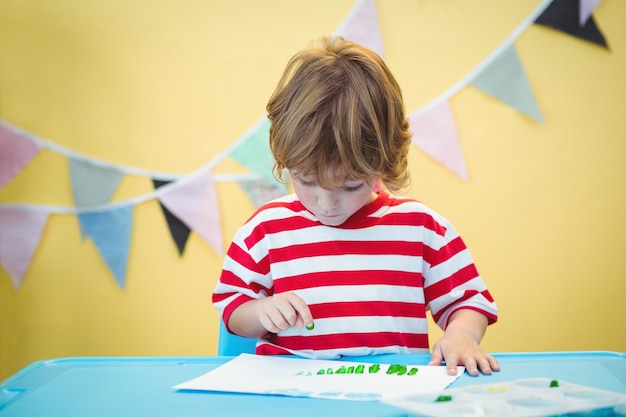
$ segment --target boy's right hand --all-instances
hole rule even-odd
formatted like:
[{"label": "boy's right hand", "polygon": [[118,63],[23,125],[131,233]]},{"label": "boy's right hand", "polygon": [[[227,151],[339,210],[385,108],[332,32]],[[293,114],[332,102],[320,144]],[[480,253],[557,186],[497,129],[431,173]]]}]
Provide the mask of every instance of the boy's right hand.
[{"label": "boy's right hand", "polygon": [[274,333],[296,326],[299,328],[313,324],[313,318],[310,310],[305,301],[293,292],[281,293],[259,300],[259,320],[262,326],[269,332]]}]

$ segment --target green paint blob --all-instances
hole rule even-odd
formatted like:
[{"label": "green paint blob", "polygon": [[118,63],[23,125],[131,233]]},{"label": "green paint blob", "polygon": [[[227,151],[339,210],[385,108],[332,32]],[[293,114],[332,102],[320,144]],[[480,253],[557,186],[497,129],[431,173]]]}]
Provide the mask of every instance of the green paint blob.
[{"label": "green paint blob", "polygon": [[373,364],[368,368],[368,372],[371,373],[376,373],[380,371],[380,365],[378,364]]}]

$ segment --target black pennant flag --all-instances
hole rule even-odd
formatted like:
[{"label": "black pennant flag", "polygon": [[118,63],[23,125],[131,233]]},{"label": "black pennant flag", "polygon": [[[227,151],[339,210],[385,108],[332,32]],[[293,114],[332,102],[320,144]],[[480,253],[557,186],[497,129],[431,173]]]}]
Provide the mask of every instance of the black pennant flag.
[{"label": "black pennant flag", "polygon": [[[179,255],[182,255],[184,251],[186,243],[190,234],[190,228],[174,215],[159,201],[160,205],[165,217],[172,237],[176,243]],[[154,188],[157,189],[162,186],[170,183],[172,181],[165,181],[153,179]]]},{"label": "black pennant flag", "polygon": [[579,0],[554,0],[542,14],[537,19],[534,23],[550,27],[582,39],[599,45],[609,49],[603,34],[601,33],[591,15],[583,27],[580,25],[579,18],[580,11]]}]

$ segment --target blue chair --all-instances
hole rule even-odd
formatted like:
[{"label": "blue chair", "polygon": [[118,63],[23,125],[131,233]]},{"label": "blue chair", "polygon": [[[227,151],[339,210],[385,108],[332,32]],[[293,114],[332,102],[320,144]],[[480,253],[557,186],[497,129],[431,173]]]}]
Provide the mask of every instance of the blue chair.
[{"label": "blue chair", "polygon": [[253,338],[248,338],[239,336],[229,333],[221,319],[220,320],[220,324],[218,342],[218,356],[237,356],[242,353],[250,353],[254,355],[257,339]]}]

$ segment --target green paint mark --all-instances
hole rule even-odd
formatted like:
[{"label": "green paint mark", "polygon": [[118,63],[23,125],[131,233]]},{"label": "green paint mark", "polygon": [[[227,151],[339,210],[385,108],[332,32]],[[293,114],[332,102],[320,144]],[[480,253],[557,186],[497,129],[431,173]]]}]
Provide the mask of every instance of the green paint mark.
[{"label": "green paint mark", "polygon": [[[338,369],[334,370],[330,367],[326,369],[322,368],[317,371],[316,375],[348,374],[365,374],[366,364],[359,364],[357,365],[341,365]],[[399,376],[406,375],[412,376],[417,374],[419,368],[415,367],[409,369],[406,365],[398,364],[390,364],[386,370],[386,374],[391,375],[395,374]],[[368,373],[372,374],[380,372],[381,368],[381,364],[371,364],[367,369]],[[295,375],[315,375],[310,371],[300,371]]]},{"label": "green paint mark", "polygon": [[559,387],[559,382],[556,380],[552,380],[549,385],[550,388]]},{"label": "green paint mark", "polygon": [[376,373],[380,371],[380,365],[378,364],[374,364],[370,366],[369,365],[368,372],[371,373]]},{"label": "green paint mark", "polygon": [[313,322],[312,323],[305,326],[306,329],[310,331],[311,330],[313,330],[315,326]]},{"label": "green paint mark", "polygon": [[406,365],[396,364],[391,364],[388,369],[386,373],[390,375],[395,374],[402,375],[406,374],[407,370],[407,369]]},{"label": "green paint mark", "polygon": [[452,396],[448,395],[439,395],[435,401],[436,402],[445,402],[452,401]]}]

